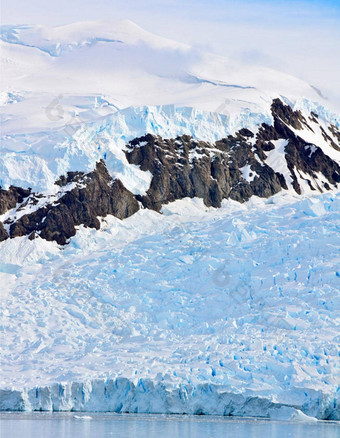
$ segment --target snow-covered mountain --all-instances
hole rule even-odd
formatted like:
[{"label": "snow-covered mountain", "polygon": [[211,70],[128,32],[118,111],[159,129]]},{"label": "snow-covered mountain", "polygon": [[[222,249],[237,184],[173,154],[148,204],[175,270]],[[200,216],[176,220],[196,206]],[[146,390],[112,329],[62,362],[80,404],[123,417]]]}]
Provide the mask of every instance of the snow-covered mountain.
[{"label": "snow-covered mountain", "polygon": [[339,296],[338,222],[340,171],[340,119],[335,108],[328,109],[321,93],[299,79],[265,68],[246,66],[146,32],[130,21],[112,23],[81,23],[53,28],[38,26],[2,26],[1,31],[1,67],[4,74],[1,96],[0,195],[0,255],[2,347],[2,377],[0,383],[0,409],[111,410],[119,412],[176,412],[288,417],[307,415],[340,420],[337,386],[338,372],[336,313]]},{"label": "snow-covered mountain", "polygon": [[[72,123],[72,119],[78,115],[83,122],[131,106],[154,106],[172,104],[180,107],[187,106],[202,110],[237,115],[241,112],[270,114],[269,108],[272,100],[282,94],[294,102],[302,97],[327,103],[314,88],[300,80],[280,72],[255,66],[251,69],[240,63],[218,56],[202,52],[185,45],[150,34],[129,21],[113,23],[80,23],[54,28],[39,26],[3,26],[1,32],[1,67],[4,78],[2,102],[17,102],[2,113],[6,115],[2,133],[10,134],[13,128],[15,134],[48,129]],[[50,107],[58,96],[60,101],[56,113]]]}]

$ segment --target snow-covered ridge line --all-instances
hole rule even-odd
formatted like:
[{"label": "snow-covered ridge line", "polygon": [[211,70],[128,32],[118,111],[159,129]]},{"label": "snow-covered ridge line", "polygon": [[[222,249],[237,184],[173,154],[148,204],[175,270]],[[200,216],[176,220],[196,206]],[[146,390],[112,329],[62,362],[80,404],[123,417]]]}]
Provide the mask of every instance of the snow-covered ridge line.
[{"label": "snow-covered ridge line", "polygon": [[[322,124],[314,112],[306,119],[300,111],[294,111],[280,100],[275,98],[271,106],[273,125],[262,123],[256,134],[248,129],[240,129],[234,136],[230,135],[213,143],[195,140],[190,136],[183,135],[168,139],[149,134],[134,139],[119,151],[122,160],[127,162],[125,168],[145,176],[144,181],[150,180],[144,192],[132,193],[131,181],[122,173],[113,184],[108,171],[112,158],[104,148],[103,157],[96,165],[95,171],[83,176],[85,184],[81,188],[69,190],[64,197],[62,192],[55,205],[49,205],[44,201],[37,201],[37,195],[32,194],[31,204],[40,206],[24,215],[23,208],[28,204],[26,200],[8,215],[3,226],[0,221],[0,240],[26,235],[34,239],[35,233],[48,240],[54,240],[63,245],[76,233],[76,226],[83,225],[99,228],[97,216],[104,217],[108,214],[114,214],[122,220],[139,210],[138,201],[145,208],[160,211],[163,205],[184,198],[202,198],[206,206],[220,207],[223,199],[232,199],[242,203],[254,196],[267,198],[283,190],[290,190],[300,194],[337,190],[340,183],[340,133],[335,125]],[[9,206],[16,207],[13,188],[0,192],[0,213],[5,213]],[[62,176],[61,180],[76,182],[79,176],[79,171]],[[117,203],[118,207],[112,207],[111,202]],[[102,147],[98,139],[98,151]],[[87,139],[85,148],[92,140]]]},{"label": "snow-covered ridge line", "polygon": [[68,171],[79,171],[90,172],[95,166],[96,162],[103,158],[112,176],[121,179],[125,186],[133,192],[143,194],[150,185],[150,175],[128,164],[124,153],[124,149],[127,142],[148,133],[159,135],[164,138],[175,138],[181,135],[189,135],[196,139],[212,142],[225,137],[245,127],[256,131],[261,123],[272,124],[272,118],[269,104],[267,113],[263,113],[261,108],[255,111],[248,108],[234,117],[195,109],[187,107],[178,107],[174,105],[155,106],[155,107],[146,106],[142,107],[131,107],[118,111],[98,122],[86,123],[71,125],[77,120],[70,120],[70,124],[61,129],[48,134],[41,132],[19,135],[8,135],[1,138],[0,175],[0,186],[5,187],[12,185],[23,187],[30,187],[36,191],[43,191],[50,188],[58,177]]},{"label": "snow-covered ridge line", "polygon": [[110,43],[123,43],[123,41],[96,37],[91,39],[86,40],[79,43],[71,43],[62,45],[58,43],[58,44],[50,46],[44,47],[38,47],[34,45],[30,45],[30,44],[18,41],[9,41],[3,40],[6,42],[30,48],[34,48],[39,50],[53,57],[58,57],[66,53],[70,52],[76,48],[82,48],[91,46],[101,42]]},{"label": "snow-covered ridge line", "polygon": [[70,49],[70,50],[86,46],[100,42],[116,43],[137,44],[141,41],[145,42],[157,47],[172,47],[176,49],[187,49],[191,46],[155,35],[143,29],[131,20],[126,19],[113,22],[99,21],[93,21],[77,22],[65,25],[50,27],[43,25],[4,25],[0,26],[0,40],[10,44],[16,44],[28,47],[33,47],[46,52],[53,56],[61,56]]},{"label": "snow-covered ridge line", "polygon": [[[296,420],[340,420],[339,403],[339,398],[308,389],[300,389],[300,396],[291,395],[291,400],[284,403],[279,402],[255,393],[233,393],[226,386],[207,383],[194,385],[190,384],[170,385],[162,381],[153,381],[149,379],[140,379],[134,383],[128,378],[121,378],[104,380],[98,379],[82,383],[76,382],[20,390],[0,389],[0,411],[54,411],[136,413],[165,414],[217,415],[224,416],[259,417],[275,419]],[[290,398],[285,395],[286,401]]]},{"label": "snow-covered ridge line", "polygon": [[[245,105],[243,110],[234,114],[223,114],[199,110],[194,108],[171,105],[158,106],[130,107],[117,112],[96,122],[79,124],[78,119],[71,119],[64,127],[49,133],[44,132],[16,135],[6,135],[1,138],[0,154],[0,185],[5,188],[14,185],[26,188],[30,187],[35,191],[41,192],[53,188],[56,179],[69,171],[91,172],[99,160],[104,158],[112,176],[121,180],[127,189],[136,194],[144,194],[150,185],[152,175],[128,164],[124,153],[125,145],[131,140],[149,133],[166,139],[188,134],[198,140],[213,142],[234,134],[244,127],[256,133],[262,123],[273,125],[273,117],[270,110],[271,100],[265,108],[251,104]],[[329,123],[340,127],[340,119],[322,107],[305,100],[294,104],[307,119],[312,109],[320,111],[319,122],[326,130]],[[313,144],[326,143],[321,133],[306,132],[306,140]],[[220,108],[221,112],[230,110],[230,103]],[[301,130],[297,133],[303,136],[305,132]],[[55,106],[62,105],[62,102],[56,102]]]}]

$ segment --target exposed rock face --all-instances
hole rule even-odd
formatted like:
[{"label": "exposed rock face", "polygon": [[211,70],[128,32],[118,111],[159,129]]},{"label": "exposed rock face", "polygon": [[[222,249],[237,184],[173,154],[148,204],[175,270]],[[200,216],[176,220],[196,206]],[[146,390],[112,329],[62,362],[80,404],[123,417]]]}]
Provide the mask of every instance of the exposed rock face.
[{"label": "exposed rock face", "polygon": [[[340,132],[335,125],[332,124],[329,129],[333,135],[333,136],[337,138],[339,145],[340,143]],[[333,141],[333,146],[336,150],[340,151],[340,146],[337,146]]]},{"label": "exposed rock face", "polygon": [[[126,189],[119,180],[112,180],[103,161],[98,162],[95,170],[89,173],[73,172],[61,176],[55,183],[60,186],[60,192],[53,199],[16,187],[11,187],[7,190],[0,190],[0,215],[20,204],[16,211],[5,220],[10,235],[0,221],[0,241],[10,237],[28,235],[31,240],[38,235],[42,238],[64,244],[77,232],[75,227],[81,224],[98,229],[100,225],[98,218],[110,214],[123,219],[135,213],[139,208],[138,200],[147,208],[160,211],[163,204],[187,197],[200,197],[207,206],[219,207],[223,199],[229,198],[241,202],[247,201],[253,195],[268,198],[283,189],[293,188],[299,195],[302,191],[301,184],[321,192],[338,186],[340,182],[340,166],[317,145],[308,143],[299,135],[300,130],[314,132],[316,124],[328,146],[340,151],[340,132],[334,124],[324,129],[319,122],[317,114],[311,113],[308,120],[298,111],[294,111],[279,99],[275,99],[272,104],[273,125],[261,124],[256,135],[246,128],[212,144],[184,135],[171,140],[149,134],[131,141],[127,146],[125,152],[128,162],[153,175],[151,184],[145,196],[134,195]],[[272,156],[280,161],[280,165],[273,164]]]},{"label": "exposed rock face", "polygon": [[[43,238],[50,241],[54,240],[61,244],[65,244],[69,238],[75,235],[76,231],[75,227],[81,224],[93,228],[100,229],[100,223],[98,218],[111,214],[121,219],[128,217],[138,211],[139,206],[133,194],[127,190],[119,180],[113,181],[106,168],[105,164],[102,161],[97,164],[95,171],[85,175],[77,173],[76,178],[77,182],[76,187],[64,193],[57,202],[43,206],[32,213],[23,216],[13,223],[10,227],[10,237],[29,235],[33,238],[36,232]],[[74,175],[69,174],[66,180],[69,183],[73,182]]]},{"label": "exposed rock face", "polygon": [[7,211],[15,207],[18,203],[22,203],[24,199],[30,195],[31,190],[13,186],[10,186],[8,190],[4,190],[0,188],[0,215],[4,214]]},{"label": "exposed rock face", "polygon": [[[147,195],[138,198],[145,207],[159,211],[163,204],[186,197],[201,197],[207,206],[219,207],[223,199],[230,198],[240,202],[247,201],[253,195],[267,198],[288,187],[283,174],[277,172],[266,163],[268,152],[275,149],[274,140],[288,140],[284,151],[286,163],[289,170],[293,188],[300,194],[301,188],[298,179],[304,179],[313,190],[330,189],[330,184],[336,187],[340,180],[340,166],[323,152],[321,148],[306,142],[296,134],[293,130],[312,129],[299,111],[295,111],[277,99],[272,103],[273,126],[263,124],[256,135],[244,128],[234,135],[218,141],[213,145],[209,143],[195,140],[188,136],[182,136],[175,139],[166,139],[148,134],[130,142],[126,154],[129,163],[137,165],[143,170],[152,172],[153,178]],[[321,173],[327,181],[323,187],[312,183],[317,177],[316,173]]]},{"label": "exposed rock face", "polygon": [[[275,99],[272,105],[272,112],[274,119],[274,125],[270,126],[263,124],[258,132],[256,145],[258,149],[258,155],[263,158],[261,150],[266,151],[266,145],[270,147],[272,140],[286,139],[288,143],[285,148],[285,157],[290,174],[293,181],[293,187],[298,194],[301,194],[301,188],[298,179],[306,180],[312,190],[330,190],[330,184],[336,187],[340,180],[340,168],[339,164],[326,155],[321,148],[316,145],[308,143],[299,136],[297,131],[303,129],[314,131],[299,111],[293,111],[289,105],[284,105],[281,100]],[[321,130],[325,139],[334,150],[340,150],[337,144],[325,132],[321,126]],[[323,187],[316,181],[317,177],[317,173],[321,173],[328,182],[323,183]],[[336,138],[340,133],[334,125],[331,125],[330,129]],[[317,118],[315,114],[311,112],[311,120],[317,123]]]},{"label": "exposed rock face", "polygon": [[[140,166],[141,170],[148,170],[154,175],[151,184],[146,196],[138,197],[145,207],[159,211],[163,204],[186,197],[197,197],[202,198],[207,206],[220,207],[222,199],[229,198],[242,202],[246,201],[253,195],[267,197],[276,193],[281,189],[280,176],[264,163],[260,164],[255,157],[248,139],[254,136],[250,131],[243,130],[235,135],[219,141],[214,145],[204,142],[194,140],[188,136],[182,136],[175,139],[163,140],[162,138],[149,135],[136,139],[129,144],[129,150],[126,154],[129,162]],[[258,175],[257,179],[249,183],[243,178],[241,169],[248,165],[251,166],[252,171]],[[143,147],[138,144],[145,144]]]},{"label": "exposed rock face", "polygon": [[9,237],[2,223],[0,221],[0,242],[5,240]]}]

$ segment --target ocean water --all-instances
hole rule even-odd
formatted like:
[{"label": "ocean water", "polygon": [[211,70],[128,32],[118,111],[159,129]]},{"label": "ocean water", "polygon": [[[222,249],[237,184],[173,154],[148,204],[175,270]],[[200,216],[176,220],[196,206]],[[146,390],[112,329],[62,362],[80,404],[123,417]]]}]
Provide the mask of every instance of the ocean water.
[{"label": "ocean water", "polygon": [[110,437],[121,438],[137,437],[142,438],[183,438],[187,437],[204,438],[214,437],[247,438],[333,438],[340,438],[340,423],[320,421],[310,422],[297,422],[271,421],[263,419],[254,419],[230,417],[159,415],[126,415],[107,413],[43,413],[39,412],[31,413],[4,413],[0,414],[0,438],[106,438]]}]

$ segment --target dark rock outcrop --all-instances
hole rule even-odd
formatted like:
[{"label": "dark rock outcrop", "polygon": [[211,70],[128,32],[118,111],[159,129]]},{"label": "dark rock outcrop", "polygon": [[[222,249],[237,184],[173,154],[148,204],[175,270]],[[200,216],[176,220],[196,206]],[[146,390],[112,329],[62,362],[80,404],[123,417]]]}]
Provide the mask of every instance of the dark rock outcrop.
[{"label": "dark rock outcrop", "polygon": [[289,126],[295,129],[300,130],[306,128],[313,131],[300,111],[294,111],[289,105],[285,105],[279,98],[273,100],[271,107],[272,114],[275,121],[279,121],[283,122],[287,126]]},{"label": "dark rock outcrop", "polygon": [[4,190],[0,187],[0,215],[15,207],[18,203],[22,203],[24,199],[30,195],[31,191],[30,189],[25,189],[18,187],[10,186],[8,190]]},{"label": "dark rock outcrop", "polygon": [[5,229],[3,224],[0,221],[0,242],[1,242],[5,240],[9,237],[8,234]]},{"label": "dark rock outcrop", "polygon": [[[340,145],[340,131],[334,124],[330,125],[329,129],[333,135],[333,136],[337,138],[339,145]],[[333,142],[333,147],[337,150],[340,151],[340,146],[337,145]],[[335,147],[334,145],[335,144]]]},{"label": "dark rock outcrop", "polygon": [[[285,156],[293,181],[293,187],[298,194],[301,194],[301,188],[298,182],[297,174],[308,182],[313,189],[312,180],[320,191],[324,188],[329,191],[330,187],[328,183],[336,187],[340,180],[340,168],[339,164],[326,155],[321,148],[316,145],[308,143],[291,130],[282,117],[283,113],[288,114],[291,126],[295,127],[300,126],[298,129],[306,128],[313,132],[313,130],[299,111],[294,111],[287,105],[285,105],[277,98],[272,105],[272,111],[274,118],[274,129],[278,138],[287,139],[288,143],[285,149]],[[318,185],[315,181],[317,178],[317,173],[321,173],[328,182],[324,184],[323,188]],[[336,150],[338,147],[331,138],[327,136],[328,143]],[[302,177],[303,174],[307,174],[311,178]]]},{"label": "dark rock outcrop", "polygon": [[[269,152],[275,148],[274,142],[281,139],[288,141],[284,152],[293,187],[297,193],[301,194],[301,188],[297,179],[304,179],[315,190],[330,189],[330,184],[336,186],[340,181],[340,167],[317,146],[309,144],[295,133],[297,130],[306,129],[313,131],[300,111],[294,111],[277,98],[272,104],[273,126],[262,124],[254,140],[254,134],[247,129],[241,129],[238,133],[218,141],[213,145],[209,143],[195,140],[188,136],[182,136],[175,139],[165,139],[149,134],[131,141],[127,147],[126,155],[129,163],[137,165],[143,170],[152,172],[153,178],[146,196],[138,196],[144,207],[159,211],[163,204],[186,197],[201,197],[207,206],[219,207],[223,199],[230,198],[240,202],[247,201],[253,195],[266,198],[275,194],[282,189],[288,189],[287,182],[282,174],[273,170],[266,162]],[[317,180],[317,173],[321,173],[329,183],[314,187],[311,182]],[[247,168],[246,177],[242,172]]]},{"label": "dark rock outcrop", "polygon": [[[143,170],[151,172],[153,176],[151,184],[146,196],[142,196],[138,198],[145,207],[159,211],[163,204],[187,197],[197,197],[202,198],[207,206],[220,207],[222,199],[229,198],[242,202],[246,201],[253,195],[268,197],[278,192],[282,187],[279,176],[267,165],[258,161],[254,155],[249,139],[253,134],[247,130],[242,130],[237,134],[217,142],[214,146],[206,142],[196,141],[188,136],[182,136],[175,139],[164,139],[149,134],[130,142],[126,155],[129,163],[137,165]],[[253,181],[248,182],[243,178],[241,169],[248,165],[255,176]]]},{"label": "dark rock outcrop", "polygon": [[[34,212],[23,216],[13,223],[10,227],[10,237],[29,235],[33,238],[35,233],[45,239],[50,241],[54,240],[61,244],[65,244],[69,238],[76,234],[76,229],[75,227],[82,224],[89,227],[99,229],[100,225],[98,217],[104,217],[109,214],[113,215],[120,219],[124,219],[138,211],[139,206],[133,194],[127,190],[119,180],[113,181],[106,168],[105,164],[102,161],[96,164],[96,168],[93,172],[80,176],[77,172],[77,187],[65,192],[55,204],[47,204]],[[68,182],[73,182],[72,175],[68,174]]]}]

